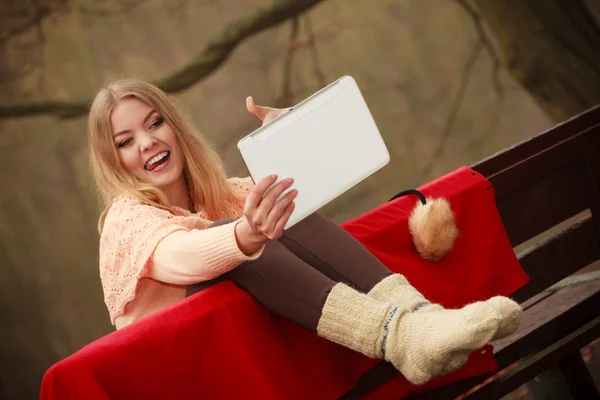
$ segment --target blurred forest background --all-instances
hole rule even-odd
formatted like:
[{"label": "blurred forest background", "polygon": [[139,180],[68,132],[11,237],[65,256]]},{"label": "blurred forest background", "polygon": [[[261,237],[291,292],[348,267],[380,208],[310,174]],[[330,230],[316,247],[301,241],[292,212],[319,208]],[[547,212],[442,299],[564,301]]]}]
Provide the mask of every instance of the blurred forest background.
[{"label": "blurred forest background", "polygon": [[230,176],[247,176],[235,143],[260,125],[245,111],[245,96],[252,95],[263,105],[291,106],[342,75],[349,74],[357,80],[393,158],[388,166],[325,208],[324,213],[341,223],[385,202],[400,190],[415,187],[463,165],[468,165],[542,131],[600,102],[600,0],[119,0],[2,0],[0,4],[0,157],[4,166],[0,171],[0,398],[37,398],[42,375],[50,365],[112,330],[102,296],[97,261],[99,205],[88,168],[85,108],[102,83],[112,78],[133,76],[159,83],[174,94],[223,156]]}]

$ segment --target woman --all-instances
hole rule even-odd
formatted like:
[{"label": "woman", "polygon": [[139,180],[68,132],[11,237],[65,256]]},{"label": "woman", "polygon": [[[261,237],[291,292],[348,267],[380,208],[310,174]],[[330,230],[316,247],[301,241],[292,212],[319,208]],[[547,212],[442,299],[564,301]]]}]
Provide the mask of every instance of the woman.
[{"label": "woman", "polygon": [[[391,272],[344,230],[318,214],[312,215],[284,233],[283,228],[293,211],[296,192],[292,190],[279,200],[280,195],[293,185],[293,180],[267,177],[254,184],[250,178],[226,178],[221,160],[191,125],[165,93],[150,84],[136,80],[119,80],[106,85],[96,96],[89,115],[89,139],[93,173],[108,207],[101,218],[100,270],[105,298],[112,322],[118,329],[180,300],[192,293],[223,279],[229,279],[248,291],[268,309],[330,340],[371,357],[387,359],[411,382],[419,384],[457,369],[466,362],[469,353],[493,340],[514,333],[519,323],[522,309],[506,297],[495,297],[487,301],[474,303],[457,310],[448,310],[429,302],[400,275]],[[286,111],[258,106],[248,97],[247,109],[266,123]]]}]

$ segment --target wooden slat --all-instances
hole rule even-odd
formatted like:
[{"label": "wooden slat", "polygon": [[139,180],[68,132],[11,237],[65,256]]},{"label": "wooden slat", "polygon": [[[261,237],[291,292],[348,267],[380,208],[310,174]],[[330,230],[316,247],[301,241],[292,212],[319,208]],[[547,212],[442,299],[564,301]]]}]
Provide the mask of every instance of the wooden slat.
[{"label": "wooden slat", "polygon": [[600,336],[600,316],[596,318],[554,344],[550,346],[538,353],[523,360],[519,361],[517,368],[511,370],[505,375],[484,386],[465,398],[470,400],[500,398],[506,395],[521,385],[534,378],[540,373],[563,359]]},{"label": "wooden slat", "polygon": [[[600,135],[600,124],[561,142],[557,143],[552,146],[529,157],[521,160],[505,169],[485,175],[493,185],[497,195],[502,196],[531,183],[561,167],[575,160],[583,157],[590,144],[591,140],[594,136]],[[481,173],[477,168],[473,169]]]},{"label": "wooden slat", "polygon": [[600,315],[600,281],[591,281],[562,289],[546,299],[532,307],[525,312],[519,329],[514,335],[494,342],[495,357],[502,368],[507,366],[533,351],[550,345],[596,316]]},{"label": "wooden slat", "polygon": [[585,188],[586,198],[594,218],[596,232],[596,236],[600,242],[600,136],[596,136],[590,141],[590,145],[585,155],[586,164],[588,172],[589,179]]},{"label": "wooden slat", "polygon": [[600,106],[598,106],[580,114],[565,122],[553,127],[547,131],[493,155],[477,163],[472,167],[487,177],[539,152],[540,151],[561,141],[567,139],[600,123]]},{"label": "wooden slat", "polygon": [[522,267],[530,277],[530,281],[511,296],[520,303],[539,293],[550,286],[600,258],[600,247],[598,239],[595,234],[592,218],[589,215],[561,231],[535,245],[519,256]]},{"label": "wooden slat", "polygon": [[587,174],[587,166],[582,158],[561,167],[526,186],[504,195],[496,192],[496,203],[505,229],[513,247],[518,245],[528,240],[586,209],[587,207],[582,180],[577,178]]}]

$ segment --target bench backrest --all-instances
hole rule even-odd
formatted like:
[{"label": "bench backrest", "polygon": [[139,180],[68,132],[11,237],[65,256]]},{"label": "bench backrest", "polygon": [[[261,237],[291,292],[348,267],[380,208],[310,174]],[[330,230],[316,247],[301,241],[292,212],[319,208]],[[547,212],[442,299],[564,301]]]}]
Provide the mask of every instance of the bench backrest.
[{"label": "bench backrest", "polygon": [[513,246],[518,248],[518,255],[522,265],[531,278],[530,282],[514,294],[515,300],[522,302],[600,258],[600,107],[596,107],[539,135],[484,160],[471,167],[491,181],[496,192],[497,205],[506,230]]}]

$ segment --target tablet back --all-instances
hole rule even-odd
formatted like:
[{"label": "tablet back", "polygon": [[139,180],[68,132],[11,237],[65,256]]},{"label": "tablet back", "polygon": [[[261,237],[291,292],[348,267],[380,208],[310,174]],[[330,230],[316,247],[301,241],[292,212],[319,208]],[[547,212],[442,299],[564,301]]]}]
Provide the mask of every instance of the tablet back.
[{"label": "tablet back", "polygon": [[237,146],[255,183],[266,175],[277,174],[281,180],[291,176],[295,181],[291,189],[296,188],[298,192],[295,209],[286,226],[286,230],[357,184],[384,166],[389,162],[389,153],[360,91],[354,79],[349,76],[344,76],[313,95],[296,106],[289,112],[279,117],[240,140]]}]

